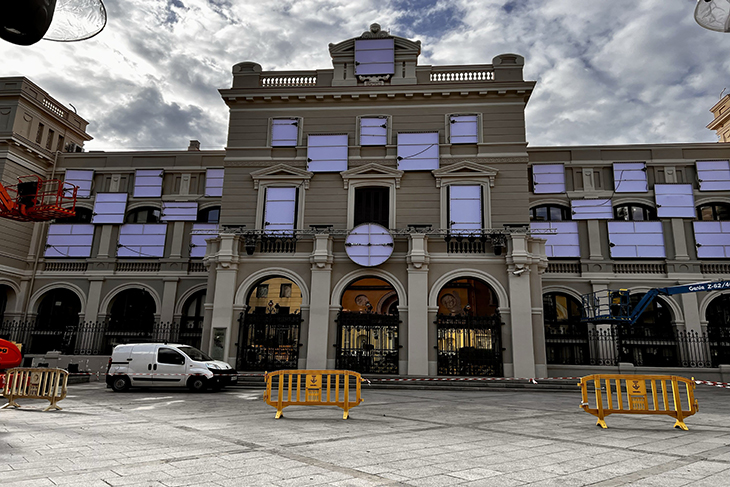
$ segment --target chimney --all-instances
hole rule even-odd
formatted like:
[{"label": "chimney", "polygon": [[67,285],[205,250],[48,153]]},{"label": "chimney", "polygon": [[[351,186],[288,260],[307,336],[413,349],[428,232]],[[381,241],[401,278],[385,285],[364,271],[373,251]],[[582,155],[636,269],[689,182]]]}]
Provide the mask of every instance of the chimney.
[{"label": "chimney", "polygon": [[190,140],[190,142],[189,146],[187,150],[190,151],[199,151],[200,149],[200,142],[197,140]]}]

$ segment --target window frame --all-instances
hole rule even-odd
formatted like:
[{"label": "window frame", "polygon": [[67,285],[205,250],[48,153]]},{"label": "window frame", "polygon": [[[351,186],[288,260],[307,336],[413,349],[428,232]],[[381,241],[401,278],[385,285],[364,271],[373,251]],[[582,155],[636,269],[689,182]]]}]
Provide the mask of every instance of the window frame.
[{"label": "window frame", "polygon": [[[565,167],[565,163],[537,163],[530,165],[532,177],[532,194],[567,194]],[[562,183],[553,182],[541,182],[536,181],[537,177],[546,174],[561,174],[560,172],[555,172],[535,173],[535,167],[546,167],[551,166],[557,167],[558,166],[562,167]],[[541,185],[557,185],[562,184],[562,191],[538,191],[538,187]]]},{"label": "window frame", "polygon": [[[162,195],[164,175],[164,169],[136,169],[134,173],[133,196],[135,198],[160,198]],[[149,179],[159,177],[159,184],[147,184],[143,185],[139,184],[141,179]],[[155,188],[156,192],[152,195],[142,194],[137,193],[141,193],[143,188]]]},{"label": "window frame", "polygon": [[[530,213],[530,222],[548,222],[569,221],[573,221],[572,215],[572,211],[571,207],[563,204],[551,203],[543,203],[530,207],[529,211]],[[554,220],[550,217],[544,220],[540,220],[536,218],[533,219],[533,212],[539,208],[557,208],[561,211],[563,218],[559,220]],[[552,211],[548,211],[549,217]]]},{"label": "window frame", "polygon": [[[372,114],[374,115],[360,115],[356,117],[357,128],[356,139],[356,146],[362,147],[386,147],[391,144],[392,138],[392,115]],[[385,144],[362,144],[362,119],[384,119],[386,125]]]},{"label": "window frame", "polygon": [[[441,142],[439,131],[405,131],[403,132],[398,132],[396,136],[396,149],[397,155],[396,160],[398,170],[405,171],[433,171],[441,168],[440,161],[441,156],[440,152]],[[417,151],[413,154],[407,157],[409,158],[424,153],[435,146],[436,150],[436,162],[435,167],[423,167],[409,168],[407,162],[404,167],[401,162],[408,158],[401,156],[401,146],[410,145],[415,145],[413,144],[401,144],[400,137],[402,135],[415,135],[417,134],[425,134],[436,135],[436,142],[429,144],[427,148],[421,151]],[[424,158],[423,161],[428,160]]]},{"label": "window frame", "polygon": [[[614,203],[613,210],[613,221],[639,222],[642,221],[660,221],[656,209],[645,203],[634,203],[630,202],[620,204]],[[630,210],[635,207],[640,208],[647,213],[648,218],[643,220],[635,220],[633,217],[633,210]],[[624,219],[618,218],[617,212],[618,208],[622,208],[623,207],[627,207],[630,209],[629,211],[630,219]]]},{"label": "window frame", "polygon": [[[266,190],[269,188],[296,188],[294,222],[293,229],[294,231],[302,229],[304,224],[304,209],[305,193],[303,184],[289,184],[279,181],[273,182],[262,182],[258,188],[256,219],[256,228],[265,232]],[[274,232],[286,232],[286,230],[268,231],[267,234],[276,235]]]},{"label": "window frame", "polygon": [[[281,117],[270,117],[268,123],[267,143],[267,147],[274,148],[295,148],[302,145],[303,131],[303,117],[287,117],[283,116]],[[296,121],[297,131],[296,145],[274,145],[273,132],[274,120],[292,120]]]},{"label": "window frame", "polygon": [[[445,139],[448,144],[462,146],[473,145],[483,143],[483,114],[479,112],[466,112],[453,113],[445,114]],[[451,121],[453,117],[463,117],[466,116],[476,116],[476,135],[475,133],[476,141],[474,142],[453,142],[451,139],[451,129],[452,123]]]},{"label": "window frame", "polygon": [[[225,168],[207,168],[205,175],[205,190],[204,197],[222,197],[223,189],[225,178]],[[221,171],[221,177],[210,177],[212,171]],[[209,181],[215,181],[220,180],[220,186],[213,186],[209,185]]]},{"label": "window frame", "polygon": [[469,161],[463,161],[432,171],[436,183],[436,187],[440,189],[440,228],[445,230],[450,228],[448,206],[450,202],[448,187],[452,185],[482,185],[482,216],[484,228],[488,229],[492,227],[491,202],[491,190],[494,186],[499,170]]},{"label": "window frame", "polygon": [[[730,203],[720,201],[712,201],[707,203],[697,204],[696,208],[698,221],[730,221]],[[702,217],[702,208],[705,208],[708,207],[712,209],[712,219],[707,220]],[[725,211],[728,215],[728,219],[720,219],[717,211],[718,207],[724,207]]]},{"label": "window frame", "polygon": [[[307,154],[306,158],[307,166],[307,171],[314,173],[341,172],[349,170],[349,135],[346,133],[337,133],[315,134],[307,134]],[[313,168],[309,164],[316,163],[322,163],[326,160],[315,160],[310,157],[310,150],[319,147],[344,148],[345,159],[344,160],[344,166],[338,166],[337,164],[343,164],[342,159],[328,160],[326,169]],[[310,143],[313,137],[337,137],[344,138],[345,145],[337,145],[325,146],[311,145]]]}]

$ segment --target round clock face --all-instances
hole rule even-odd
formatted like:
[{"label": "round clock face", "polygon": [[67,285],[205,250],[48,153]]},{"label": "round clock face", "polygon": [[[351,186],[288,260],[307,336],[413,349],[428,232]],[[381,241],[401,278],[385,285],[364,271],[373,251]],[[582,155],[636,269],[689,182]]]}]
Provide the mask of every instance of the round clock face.
[{"label": "round clock face", "polygon": [[372,223],[367,223],[358,226],[353,229],[348,236],[345,243],[345,248],[348,255],[352,261],[362,266],[371,267],[379,265],[385,262],[391,255],[393,251],[393,239],[388,230],[380,225]]}]

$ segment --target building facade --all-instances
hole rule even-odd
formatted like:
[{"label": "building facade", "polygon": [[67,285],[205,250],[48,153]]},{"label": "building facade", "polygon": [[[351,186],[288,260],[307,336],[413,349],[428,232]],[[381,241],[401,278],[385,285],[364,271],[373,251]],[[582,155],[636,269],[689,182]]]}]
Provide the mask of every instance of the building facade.
[{"label": "building facade", "polygon": [[[223,151],[201,151],[193,141],[188,151],[126,152],[51,152],[36,173],[58,176],[80,188],[75,219],[50,223],[2,222],[8,234],[18,232],[19,247],[2,264],[0,291],[4,291],[4,334],[24,339],[37,354],[56,347],[76,356],[105,354],[115,344],[133,340],[175,340],[193,344],[243,370],[346,368],[374,374],[533,377],[575,375],[597,369],[703,366],[707,377],[722,378],[730,359],[730,299],[727,292],[706,292],[657,299],[635,327],[580,323],[581,295],[599,290],[627,288],[636,296],[652,288],[730,277],[730,154],[725,144],[670,144],[633,146],[527,147],[524,111],[535,84],[523,79],[524,58],[514,54],[496,55],[491,64],[446,66],[419,65],[420,43],[388,34],[375,24],[360,36],[329,46],[333,69],[268,73],[256,62],[235,64],[231,88],[219,90],[230,111],[228,143]],[[6,146],[39,148],[14,125],[7,125]],[[8,183],[19,163],[7,155],[2,182]],[[88,140],[82,120],[74,144]],[[54,115],[41,102],[42,118]]]}]

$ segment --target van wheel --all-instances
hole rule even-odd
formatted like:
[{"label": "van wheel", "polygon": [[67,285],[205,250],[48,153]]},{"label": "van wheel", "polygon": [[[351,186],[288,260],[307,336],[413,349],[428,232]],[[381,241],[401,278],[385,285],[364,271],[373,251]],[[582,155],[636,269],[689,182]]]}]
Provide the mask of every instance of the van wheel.
[{"label": "van wheel", "polygon": [[130,386],[130,380],[125,376],[119,376],[114,378],[111,387],[116,392],[124,392],[128,390]]},{"label": "van wheel", "polygon": [[206,390],[207,386],[207,382],[205,378],[200,376],[195,376],[190,378],[187,385],[190,390],[194,392],[202,392]]}]

